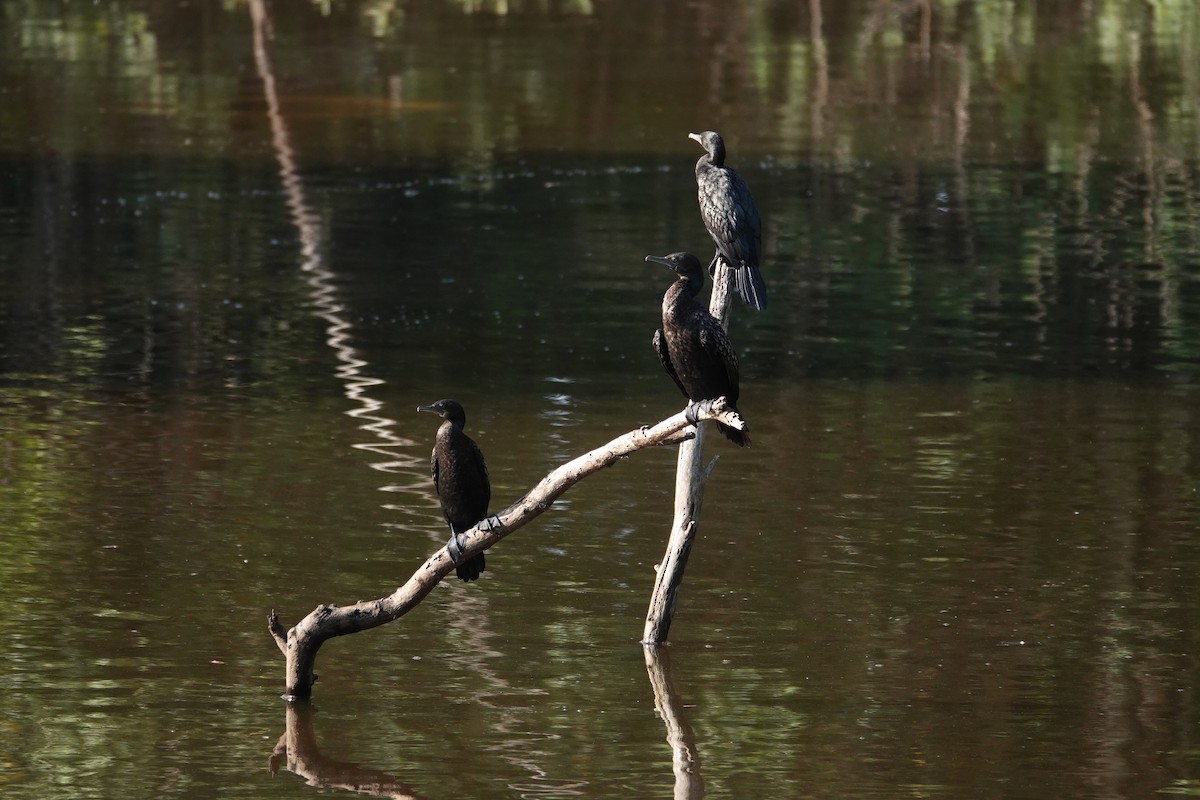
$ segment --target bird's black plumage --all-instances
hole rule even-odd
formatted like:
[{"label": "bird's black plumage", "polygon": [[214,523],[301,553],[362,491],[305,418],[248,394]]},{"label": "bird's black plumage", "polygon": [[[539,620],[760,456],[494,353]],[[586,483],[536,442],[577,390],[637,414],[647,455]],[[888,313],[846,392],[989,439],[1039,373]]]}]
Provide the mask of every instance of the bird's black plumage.
[{"label": "bird's black plumage", "polygon": [[759,268],[761,245],[761,221],[756,204],[743,179],[732,169],[724,165],[725,149],[722,137],[716,131],[706,131],[700,134],[692,133],[688,137],[700,143],[707,152],[697,161],[695,169],[700,210],[703,221],[717,248],[709,270],[712,276],[718,259],[722,257],[734,272],[734,284],[744,301],[757,310],[764,310],[767,303],[766,288]]},{"label": "bird's black plumage", "polygon": [[485,556],[481,552],[465,562],[460,563],[462,549],[458,536],[486,518],[491,494],[490,482],[484,458],[478,446],[464,431],[466,416],[462,407],[456,400],[444,399],[431,405],[418,407],[416,411],[436,413],[443,419],[437,433],[431,460],[431,472],[444,517],[452,532],[448,546],[451,557],[455,563],[457,576],[464,581],[475,581],[485,569]]},{"label": "bird's black plumage", "polygon": [[[646,256],[647,261],[666,265],[676,273],[677,278],[664,295],[662,305],[662,327],[655,331],[652,342],[665,370],[686,397],[691,401],[712,400],[723,395],[734,410],[739,396],[739,377],[737,356],[722,326],[696,298],[703,285],[703,270],[700,262],[692,253],[678,252],[663,256]],[[718,427],[725,436],[741,447],[750,444],[749,434],[718,422]]]}]

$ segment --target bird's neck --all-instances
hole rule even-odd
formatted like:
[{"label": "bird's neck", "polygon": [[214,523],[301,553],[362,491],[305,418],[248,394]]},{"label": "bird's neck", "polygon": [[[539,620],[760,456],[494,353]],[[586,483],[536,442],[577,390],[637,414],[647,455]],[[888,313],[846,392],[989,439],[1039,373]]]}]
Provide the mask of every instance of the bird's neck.
[{"label": "bird's neck", "polygon": [[699,292],[690,280],[679,279],[669,287],[663,297],[662,310],[664,319],[669,319],[681,316],[692,306],[697,304],[695,297]]},{"label": "bird's neck", "polygon": [[437,437],[439,441],[449,441],[463,434],[463,425],[448,420],[444,420],[438,430]]},{"label": "bird's neck", "polygon": [[714,153],[706,153],[697,161],[697,170],[713,168],[714,167],[723,167],[724,163],[724,152],[719,150]]}]

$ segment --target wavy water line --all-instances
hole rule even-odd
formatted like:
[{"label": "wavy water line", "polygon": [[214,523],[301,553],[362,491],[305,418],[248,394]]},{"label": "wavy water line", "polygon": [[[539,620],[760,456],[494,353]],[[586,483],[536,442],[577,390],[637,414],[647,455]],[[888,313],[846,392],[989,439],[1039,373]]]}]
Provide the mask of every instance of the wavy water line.
[{"label": "wavy water line", "polygon": [[[414,442],[393,432],[396,421],[380,413],[384,403],[369,396],[368,391],[385,382],[364,372],[369,364],[351,343],[353,330],[338,299],[333,271],[326,265],[321,249],[325,238],[321,217],[310,207],[280,105],[266,45],[271,28],[262,0],[248,0],[253,21],[255,62],[264,87],[274,147],[291,217],[300,235],[302,263],[315,315],[326,323],[326,344],[333,350],[337,363],[335,375],[344,385],[344,395],[358,406],[344,412],[362,424],[357,427],[378,437],[377,441],[354,444],[353,448],[385,456],[390,460],[369,464],[374,469],[391,473],[420,474],[429,457],[393,452],[393,448],[412,448]],[[581,794],[576,788],[586,785],[576,780],[554,780],[538,759],[546,754],[527,752],[530,732],[522,730],[520,718],[492,702],[489,697],[519,694],[491,664],[505,653],[490,643],[499,636],[489,628],[490,610],[486,596],[460,591],[455,594],[452,627],[470,636],[471,647],[450,657],[470,665],[479,684],[488,688],[475,699],[500,711],[502,721],[496,725],[496,730],[507,735],[510,745],[503,757],[530,773],[529,783],[519,784],[522,796]],[[394,484],[381,487],[382,491],[408,494],[435,508],[438,504],[426,479],[406,485]],[[396,523],[388,526],[429,534],[429,527]],[[411,512],[411,507],[387,504],[387,508]]]},{"label": "wavy water line", "polygon": [[[262,0],[248,0],[253,24],[253,45],[257,72],[263,85],[273,149],[277,159],[288,208],[299,235],[302,256],[301,269],[311,290],[310,298],[315,316],[326,324],[326,344],[333,351],[336,361],[335,377],[343,383],[345,397],[358,405],[344,413],[361,423],[359,429],[374,435],[376,440],[351,445],[356,449],[384,456],[389,460],[370,463],[370,468],[389,473],[409,471],[420,465],[423,460],[415,456],[393,452],[395,448],[411,448],[414,442],[393,432],[397,421],[382,414],[383,402],[369,396],[368,389],[384,384],[383,380],[365,373],[369,363],[352,343],[353,326],[343,315],[344,307],[338,300],[334,273],[328,266],[322,252],[326,236],[321,217],[309,203],[287,123],[282,112],[275,78],[267,49],[267,41],[272,35],[271,24]],[[385,486],[381,490],[392,491],[397,487]]]}]

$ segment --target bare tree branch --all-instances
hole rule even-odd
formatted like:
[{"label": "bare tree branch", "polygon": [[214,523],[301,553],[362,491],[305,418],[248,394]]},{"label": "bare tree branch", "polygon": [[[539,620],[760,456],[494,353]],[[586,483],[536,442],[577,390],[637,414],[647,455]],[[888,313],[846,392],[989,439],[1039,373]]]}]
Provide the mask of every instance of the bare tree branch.
[{"label": "bare tree branch", "polygon": [[[742,430],[744,423],[738,412],[727,409],[724,397],[696,404],[655,425],[629,432],[553,470],[523,497],[495,516],[482,521],[461,538],[464,559],[486,550],[545,511],[574,484],[625,457],[644,448],[678,442],[690,433],[689,415],[698,422],[713,419]],[[274,611],[268,619],[269,631],[286,658],[286,696],[293,699],[310,697],[316,678],[314,670],[317,651],[326,640],[383,625],[409,612],[455,567],[444,546],[428,558],[406,583],[389,596],[348,606],[321,605],[289,630],[285,630]]]},{"label": "bare tree branch", "polygon": [[[704,427],[698,427],[694,438],[680,445],[678,456],[675,490],[674,518],[664,557],[659,566],[647,611],[642,640],[643,644],[660,644],[666,642],[689,557],[697,532],[704,487],[716,464],[715,456],[706,469],[703,464]],[[724,260],[719,258],[710,299],[710,313],[727,329],[731,303],[732,272]]]}]

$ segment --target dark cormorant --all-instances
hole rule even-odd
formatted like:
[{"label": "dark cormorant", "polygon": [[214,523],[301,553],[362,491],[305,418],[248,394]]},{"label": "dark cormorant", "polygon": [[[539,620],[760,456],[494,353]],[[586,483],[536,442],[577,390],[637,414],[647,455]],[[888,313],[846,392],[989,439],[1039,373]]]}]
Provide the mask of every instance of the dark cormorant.
[{"label": "dark cormorant", "polygon": [[[739,378],[737,357],[722,326],[696,298],[703,285],[703,270],[700,262],[692,253],[676,252],[663,257],[647,255],[646,260],[667,266],[676,273],[677,279],[664,294],[662,305],[662,327],[655,332],[652,342],[667,373],[690,401],[712,400],[723,395],[734,411],[739,395]],[[749,433],[718,422],[718,428],[729,439],[740,446],[750,445]]]},{"label": "dark cormorant", "polygon": [[735,286],[745,302],[757,310],[764,310],[767,304],[766,288],[759,269],[761,242],[761,221],[755,202],[743,179],[732,169],[724,166],[725,149],[722,137],[716,131],[706,131],[699,134],[690,132],[689,137],[702,145],[708,153],[698,160],[695,167],[699,205],[703,221],[717,248],[709,268],[710,275],[714,274],[718,257],[722,257],[734,272]]},{"label": "dark cormorant", "polygon": [[464,581],[475,581],[485,569],[485,558],[482,552],[461,564],[462,546],[458,537],[486,518],[491,493],[490,482],[484,458],[476,443],[464,433],[466,418],[465,411],[456,400],[442,399],[431,405],[417,407],[417,412],[434,412],[444,420],[438,430],[431,460],[431,472],[444,517],[452,532],[448,545],[449,553],[456,566],[457,577]]}]

